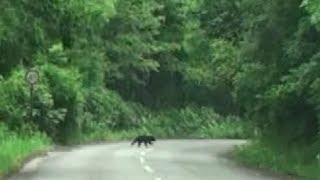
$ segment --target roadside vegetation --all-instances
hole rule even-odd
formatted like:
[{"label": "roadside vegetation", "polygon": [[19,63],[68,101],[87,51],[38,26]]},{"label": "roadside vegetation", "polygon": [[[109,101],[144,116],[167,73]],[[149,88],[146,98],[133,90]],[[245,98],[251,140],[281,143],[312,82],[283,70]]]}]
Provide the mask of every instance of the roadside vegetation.
[{"label": "roadside vegetation", "polygon": [[37,156],[42,154],[51,148],[50,141],[45,135],[38,133],[31,134],[27,135],[20,135],[16,133],[11,131],[4,125],[0,123],[0,178],[16,170],[28,159],[33,156]]},{"label": "roadside vegetation", "polygon": [[280,150],[279,147],[276,147],[272,144],[267,144],[264,142],[253,142],[248,145],[241,147],[237,147],[233,155],[235,155],[234,157],[245,165],[249,167],[256,167],[260,168],[264,170],[271,170],[278,173],[292,175],[296,177],[297,174],[300,179],[310,179],[315,180],[319,179],[319,164],[314,160],[312,164],[305,159],[313,159],[313,157],[309,157],[310,152],[303,152],[304,148],[298,147],[292,149]]},{"label": "roadside vegetation", "polygon": [[[320,141],[320,20],[319,11],[320,3],[316,0],[269,1],[257,0],[240,0],[236,1],[214,0],[95,0],[84,2],[77,1],[17,0],[1,0],[0,31],[0,114],[3,134],[0,138],[1,146],[0,153],[3,160],[0,171],[5,173],[25,156],[46,148],[55,143],[62,144],[70,144],[106,140],[130,139],[137,134],[151,133],[160,138],[255,138],[255,144],[242,147],[237,150],[238,159],[243,160],[250,164],[274,170],[304,175],[313,173],[315,177],[320,177],[319,165]],[[33,118],[29,119],[30,97],[28,84],[24,80],[25,73],[28,68],[33,68],[40,72],[40,80],[36,86],[34,94]]]}]

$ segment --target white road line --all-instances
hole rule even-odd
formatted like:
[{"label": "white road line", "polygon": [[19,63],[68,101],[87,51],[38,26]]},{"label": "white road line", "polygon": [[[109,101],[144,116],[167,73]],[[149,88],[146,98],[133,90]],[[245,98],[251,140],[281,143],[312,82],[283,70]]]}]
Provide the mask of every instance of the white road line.
[{"label": "white road line", "polygon": [[150,166],[146,165],[145,164],[144,168],[147,172],[152,173],[154,173],[154,171]]},{"label": "white road line", "polygon": [[145,163],[145,159],[142,157],[140,157],[140,161],[142,165],[143,164]]},{"label": "white road line", "polygon": [[145,156],[146,154],[146,152],[145,151],[141,151],[140,154],[141,156]]},{"label": "white road line", "polygon": [[[144,170],[148,172],[149,173],[154,174],[155,172],[150,166],[146,165],[144,164],[146,164],[146,160],[145,160],[144,156],[146,156],[146,154],[154,150],[152,149],[154,148],[150,148],[150,149],[145,150],[147,151],[141,151],[140,154],[140,161],[143,166]],[[159,177],[155,177],[154,180],[163,180]]]}]

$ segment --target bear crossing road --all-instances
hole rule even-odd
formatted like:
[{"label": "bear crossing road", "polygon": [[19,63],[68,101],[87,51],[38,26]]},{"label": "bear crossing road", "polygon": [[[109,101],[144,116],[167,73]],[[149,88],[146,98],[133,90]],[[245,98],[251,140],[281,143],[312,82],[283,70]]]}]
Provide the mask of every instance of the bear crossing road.
[{"label": "bear crossing road", "polygon": [[141,145],[141,143],[144,143],[145,147],[148,147],[148,143],[150,145],[154,144],[152,143],[156,141],[156,140],[154,136],[142,135],[143,136],[139,136],[134,139],[131,144],[131,146],[135,144],[136,143],[138,143],[139,148]]}]

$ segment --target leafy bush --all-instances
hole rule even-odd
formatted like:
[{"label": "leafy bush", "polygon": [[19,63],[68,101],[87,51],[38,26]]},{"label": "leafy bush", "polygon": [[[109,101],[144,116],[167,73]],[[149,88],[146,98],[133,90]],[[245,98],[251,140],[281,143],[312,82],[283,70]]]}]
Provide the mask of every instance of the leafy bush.
[{"label": "leafy bush", "polygon": [[[31,131],[36,130],[35,128],[31,129],[29,128],[38,125],[42,129],[46,125],[51,125],[45,127],[49,128],[53,128],[52,124],[48,124],[47,117],[50,116],[49,114],[53,107],[53,103],[51,95],[48,91],[48,87],[44,84],[38,84],[35,90],[34,111],[34,121],[32,122],[30,118],[30,96],[28,86],[24,79],[24,71],[19,68],[11,73],[11,75],[9,78],[0,81],[0,90],[1,94],[0,101],[0,114],[1,118],[5,120],[6,124],[12,129],[17,130]],[[52,131],[45,131],[49,133],[52,133]]]},{"label": "leafy bush", "polygon": [[150,118],[146,120],[145,126],[148,131],[153,133],[158,132],[161,137],[198,138],[247,138],[253,136],[253,125],[249,122],[244,121],[236,117],[232,116],[224,117],[218,114],[211,108],[203,107],[198,107],[191,106],[181,109],[174,109],[167,111],[158,112],[154,112]]},{"label": "leafy bush", "polygon": [[28,103],[30,99],[28,92],[28,87],[24,80],[24,72],[20,68],[12,72],[10,77],[6,79],[0,79],[0,119],[5,120],[6,124],[12,129],[22,129],[26,125],[27,119],[27,113]]},{"label": "leafy bush", "polygon": [[[57,109],[61,111],[54,111],[58,118],[60,116],[59,113],[66,113],[62,121],[58,123],[59,134],[58,139],[59,141],[66,142],[73,139],[77,139],[81,131],[82,116],[84,99],[82,83],[80,73],[75,69],[64,69],[52,64],[47,64],[41,67],[41,68],[46,79],[46,83],[48,83],[50,94],[52,94],[52,97],[54,105],[54,109]],[[53,115],[51,113],[51,118]]]},{"label": "leafy bush", "polygon": [[29,157],[30,155],[44,151],[48,149],[50,144],[50,140],[44,135],[39,133],[35,133],[32,135],[19,135],[14,132],[10,131],[2,122],[0,125],[0,150],[1,148],[0,155],[0,177],[5,174],[6,174],[13,169],[20,167],[25,159]]},{"label": "leafy bush", "polygon": [[10,77],[4,80],[0,80],[0,91],[2,95],[0,98],[0,118],[4,119],[10,129],[27,131],[30,133],[37,130],[48,133],[53,138],[56,140],[66,139],[80,131],[83,99],[81,81],[79,73],[75,70],[66,70],[51,64],[47,64],[39,67],[40,74],[41,78],[39,84],[35,85],[34,96],[34,108],[33,121],[30,120],[29,112],[30,108],[30,96],[28,86],[24,78],[24,71],[20,68],[13,71]]},{"label": "leafy bush", "polygon": [[245,164],[251,166],[253,166],[266,169],[270,169],[276,172],[284,172],[298,175],[312,179],[317,179],[320,175],[319,168],[319,164],[318,160],[314,157],[313,161],[306,161],[305,158],[306,153],[299,148],[293,148],[284,152],[279,151],[274,145],[258,141],[249,143],[249,145],[241,146],[237,147],[234,153],[235,157]]},{"label": "leafy bush", "polygon": [[[173,109],[165,111],[152,111],[145,107],[133,104],[128,104],[125,106],[131,110],[126,113],[123,113],[122,117],[128,116],[128,119],[123,119],[123,122],[131,126],[121,126],[124,128],[117,129],[107,123],[107,119],[98,121],[90,120],[86,121],[85,130],[82,139],[86,141],[89,139],[103,140],[112,136],[111,133],[115,134],[113,139],[119,135],[122,137],[131,137],[141,134],[152,134],[159,138],[247,138],[253,136],[253,126],[248,122],[242,121],[238,118],[230,116],[231,117],[224,117],[216,114],[214,110],[210,108],[187,107],[182,109]],[[107,117],[107,118],[113,115],[117,115],[113,117],[119,117],[117,113],[125,111],[114,109]],[[130,117],[128,112],[132,112],[134,116]],[[130,136],[125,136],[127,131]],[[94,118],[94,115],[89,116]],[[117,124],[117,121],[113,122]]]},{"label": "leafy bush", "polygon": [[126,130],[137,127],[138,123],[138,115],[129,103],[125,102],[117,93],[113,91],[100,88],[91,88],[86,91],[86,97],[85,95],[86,101],[84,107],[85,113],[84,124],[84,132],[93,131],[100,129],[123,130]]}]

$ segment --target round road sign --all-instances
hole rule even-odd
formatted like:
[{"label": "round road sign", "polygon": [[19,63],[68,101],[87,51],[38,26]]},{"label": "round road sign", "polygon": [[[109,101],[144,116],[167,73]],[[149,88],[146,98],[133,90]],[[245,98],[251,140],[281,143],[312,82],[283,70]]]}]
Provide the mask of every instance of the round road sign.
[{"label": "round road sign", "polygon": [[38,71],[34,70],[28,70],[26,74],[26,77],[25,78],[28,83],[32,85],[36,84],[37,83],[39,79],[39,75]]}]

